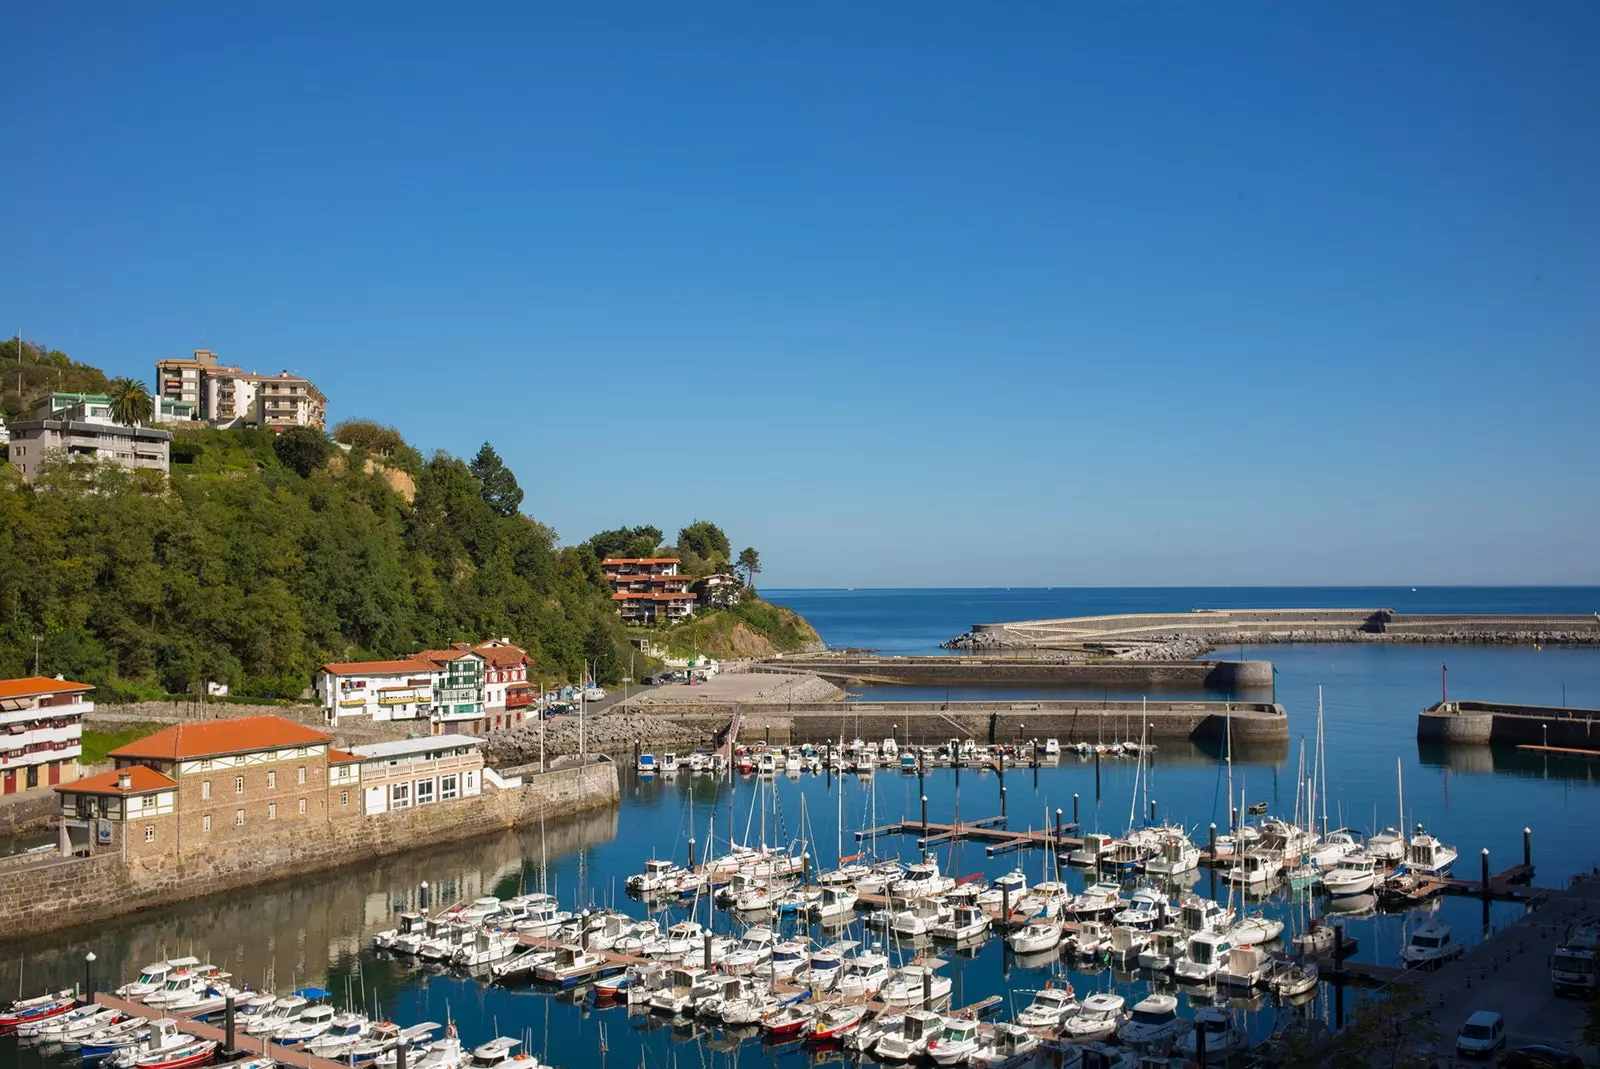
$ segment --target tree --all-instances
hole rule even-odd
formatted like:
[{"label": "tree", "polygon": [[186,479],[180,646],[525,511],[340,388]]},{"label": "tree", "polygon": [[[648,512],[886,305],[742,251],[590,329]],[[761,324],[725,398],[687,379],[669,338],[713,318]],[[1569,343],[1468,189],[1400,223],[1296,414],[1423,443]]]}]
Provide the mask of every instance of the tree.
[{"label": "tree", "polygon": [[501,516],[511,516],[517,514],[524,495],[513,473],[503,462],[491,445],[485,441],[469,466],[472,473],[479,483],[481,497]]},{"label": "tree", "polygon": [[595,534],[585,543],[598,559],[604,560],[609,557],[647,557],[655,555],[663,537],[663,532],[658,528],[647,524],[634,527],[622,527]]},{"label": "tree", "polygon": [[596,617],[585,636],[583,651],[585,661],[591,662],[594,683],[615,683],[620,677],[620,661],[610,629],[603,617]]},{"label": "tree", "polygon": [[715,570],[725,566],[731,555],[731,546],[725,533],[716,525],[708,521],[694,520],[678,533],[678,546],[681,551],[697,555],[704,560]]},{"label": "tree", "polygon": [[1335,1037],[1331,1046],[1331,1058],[1325,1063],[1337,1069],[1426,1069],[1438,1059],[1434,1046],[1440,1038],[1418,984],[1391,984],[1381,995],[1369,1000],[1352,1014],[1344,1030]]},{"label": "tree", "polygon": [[325,434],[319,429],[308,426],[294,426],[279,433],[273,443],[273,451],[280,462],[303,477],[307,477],[316,469],[325,463],[333,447]]},{"label": "tree", "polygon": [[149,422],[154,414],[154,403],[148,390],[144,383],[127,377],[119,377],[111,380],[108,385],[111,417],[115,422],[127,426],[132,426]]},{"label": "tree", "polygon": [[754,575],[761,571],[759,553],[753,548],[747,547],[740,552],[735,566],[745,571],[747,585],[754,591]]}]

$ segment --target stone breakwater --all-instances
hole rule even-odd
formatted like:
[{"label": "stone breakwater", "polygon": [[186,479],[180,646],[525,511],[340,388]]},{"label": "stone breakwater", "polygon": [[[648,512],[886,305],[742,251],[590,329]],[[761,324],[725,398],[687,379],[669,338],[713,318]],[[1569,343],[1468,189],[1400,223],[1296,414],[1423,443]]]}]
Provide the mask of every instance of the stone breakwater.
[{"label": "stone breakwater", "polygon": [[[612,709],[584,717],[585,749],[590,753],[620,753],[631,751],[637,742],[646,749],[683,752],[719,741],[718,727],[726,727],[727,717],[716,724],[694,722],[682,723],[666,715]],[[485,759],[496,767],[519,766],[538,762],[540,755],[540,728],[537,721],[511,730],[492,734],[485,742]],[[579,753],[579,716],[565,715],[546,722],[542,749],[546,758]]]},{"label": "stone breakwater", "polygon": [[126,858],[116,851],[85,857],[50,857],[0,866],[0,928],[9,936],[32,935],[176,902],[416,849],[498,832],[547,818],[616,803],[621,793],[615,765],[608,760],[595,761],[526,778],[520,786],[503,788],[487,785],[480,796],[311,826],[286,824],[282,831],[264,832],[231,849],[190,847],[178,854]]}]

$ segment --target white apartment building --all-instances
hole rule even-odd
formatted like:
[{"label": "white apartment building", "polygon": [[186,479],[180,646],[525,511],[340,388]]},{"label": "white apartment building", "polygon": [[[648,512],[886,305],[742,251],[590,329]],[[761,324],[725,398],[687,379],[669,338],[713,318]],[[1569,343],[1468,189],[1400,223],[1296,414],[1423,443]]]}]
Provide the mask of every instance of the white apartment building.
[{"label": "white apartment building", "polygon": [[42,677],[0,680],[0,793],[9,794],[35,787],[68,784],[78,781],[83,717],[94,708],[86,696],[95,688],[87,684]]},{"label": "white apartment building", "polygon": [[291,426],[326,427],[326,397],[306,378],[284,371],[277,375],[263,375],[244,371],[241,367],[222,364],[216,352],[198,348],[191,359],[169,359],[156,362],[158,397],[195,405],[201,419],[220,427],[269,427],[279,430]]},{"label": "white apartment building", "polygon": [[444,674],[439,665],[417,658],[408,658],[400,660],[326,664],[315,677],[315,687],[329,725],[337,725],[341,717],[366,716],[374,721],[428,719],[433,716],[436,691],[443,684]]}]

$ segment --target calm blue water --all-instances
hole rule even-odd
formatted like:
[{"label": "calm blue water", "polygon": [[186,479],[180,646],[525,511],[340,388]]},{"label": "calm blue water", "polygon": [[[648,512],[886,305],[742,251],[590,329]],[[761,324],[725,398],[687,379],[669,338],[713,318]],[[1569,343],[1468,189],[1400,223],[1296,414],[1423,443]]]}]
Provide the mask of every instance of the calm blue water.
[{"label": "calm blue water", "polygon": [[[321,983],[349,1001],[406,1021],[455,1019],[469,1043],[499,1034],[532,1036],[532,1052],[563,1066],[595,1065],[603,1028],[610,1060],[621,1066],[691,1063],[801,1066],[809,1059],[800,1049],[670,1030],[616,1009],[595,1011],[573,996],[493,988],[473,979],[414,972],[407,961],[379,957],[369,949],[371,933],[392,925],[392,912],[414,903],[421,881],[433,883],[436,902],[545,885],[569,900],[612,902],[639,913],[621,893],[622,880],[651,855],[684,857],[691,834],[703,845],[710,819],[720,842],[731,824],[743,835],[757,809],[754,781],[717,784],[708,778],[640,781],[626,772],[622,808],[213,898],[0,948],[0,990],[70,983],[81,976],[83,953],[93,949],[106,970],[125,976],[146,961],[181,952],[206,955],[257,986]],[[1557,703],[1600,707],[1600,650],[1339,645],[1245,647],[1278,667],[1276,697],[1288,710],[1295,743],[1235,755],[1235,788],[1287,815],[1292,813],[1299,737],[1314,738],[1317,685],[1323,685],[1330,821],[1367,829],[1398,821],[1396,759],[1403,770],[1407,822],[1419,821],[1461,850],[1460,875],[1473,876],[1484,846],[1496,871],[1521,860],[1521,827],[1532,825],[1539,884],[1556,885],[1600,862],[1593,820],[1600,763],[1484,749],[1418,751],[1415,713],[1439,696],[1440,664],[1448,661],[1453,696]],[[766,592],[810,617],[828,642],[920,654],[975,622],[1071,613],[1243,605],[1365,605],[1435,611],[1586,611],[1600,600],[1596,590],[1419,590],[1423,604],[1404,604],[1399,590],[1334,590],[960,591]],[[1103,762],[1097,798],[1094,765],[1069,759],[1057,768],[1012,771],[1005,778],[1012,827],[1040,827],[1057,806],[1071,816],[1074,793],[1086,828],[1126,829],[1131,807],[1155,798],[1158,811],[1197,830],[1226,820],[1225,779],[1216,752],[1170,743],[1161,748],[1138,799],[1131,762]],[[777,780],[775,806],[787,835],[805,832],[825,864],[837,856],[841,797],[844,832],[919,811],[918,780],[881,771],[873,798],[857,778]],[[993,939],[971,959],[946,952],[960,1004],[997,992],[1023,1004],[1049,973],[1013,962]],[[933,819],[986,816],[999,810],[997,775],[938,770],[924,780]],[[1351,918],[1362,959],[1392,962],[1416,915]],[[1516,917],[1518,908],[1447,898],[1433,905],[1465,942]],[[988,861],[979,847],[939,852],[946,868],[995,876],[1018,864],[1038,880],[1046,859],[1037,854]],[[1110,987],[1137,998],[1149,989],[1146,980],[1104,971],[1069,976],[1080,992]],[[1303,1010],[1280,1010],[1262,1002],[1241,1005],[1254,1032],[1266,1032],[1282,1012],[1332,1013],[1321,997]],[[1309,906],[1279,899],[1266,906],[1293,925],[1303,924]],[[0,1065],[11,1059],[10,1040],[0,1040]]]}]

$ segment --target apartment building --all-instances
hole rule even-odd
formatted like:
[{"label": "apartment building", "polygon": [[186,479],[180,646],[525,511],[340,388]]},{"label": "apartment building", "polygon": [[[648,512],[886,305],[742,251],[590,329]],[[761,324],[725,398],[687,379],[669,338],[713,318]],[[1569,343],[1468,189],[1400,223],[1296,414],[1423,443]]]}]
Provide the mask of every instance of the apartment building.
[{"label": "apartment building", "polygon": [[326,427],[326,398],[309,379],[284,371],[277,375],[263,375],[221,362],[217,353],[199,348],[191,359],[169,359],[156,362],[158,394],[161,398],[196,406],[199,418],[219,427],[266,427],[280,430],[292,426]]},{"label": "apartment building", "polygon": [[42,677],[0,680],[0,793],[10,794],[40,786],[74,783],[79,778],[83,716],[95,708],[87,696],[95,689],[88,684]]},{"label": "apartment building", "polygon": [[681,558],[658,557],[654,558],[607,558],[601,563],[612,592],[611,599],[625,623],[644,626],[660,622],[674,622],[686,619],[693,614],[698,597],[689,589],[693,579],[679,573]]},{"label": "apartment building", "polygon": [[526,652],[503,637],[472,644],[463,642],[442,650],[425,650],[401,659],[325,664],[319,671],[313,683],[329,725],[337,725],[343,717],[365,716],[375,720],[427,720],[436,734],[447,729],[480,733],[519,725],[537,696],[528,678],[531,661]]},{"label": "apartment building", "polygon": [[417,658],[405,658],[397,660],[325,664],[316,674],[314,686],[329,723],[336,726],[341,717],[364,716],[374,720],[432,719],[436,691],[443,676],[436,664]]},{"label": "apartment building", "polygon": [[8,457],[24,479],[32,482],[43,462],[55,455],[111,462],[126,468],[156,470],[166,474],[169,468],[171,432],[150,427],[130,427],[115,423],[111,417],[109,396],[92,394],[51,393],[37,401],[34,419],[14,424]]}]

